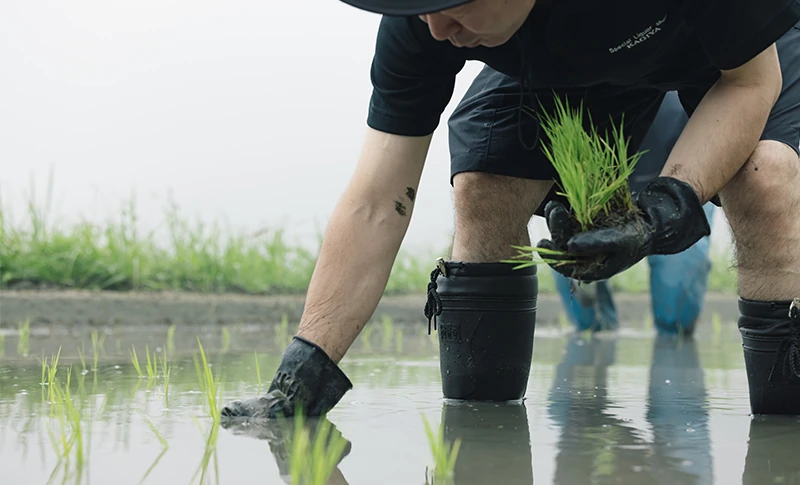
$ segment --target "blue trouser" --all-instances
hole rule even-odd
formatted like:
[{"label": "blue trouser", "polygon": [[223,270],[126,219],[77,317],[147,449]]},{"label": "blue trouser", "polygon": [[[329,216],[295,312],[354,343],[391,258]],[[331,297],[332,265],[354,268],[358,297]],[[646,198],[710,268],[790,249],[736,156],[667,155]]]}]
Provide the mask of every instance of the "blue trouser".
[{"label": "blue trouser", "polygon": [[[685,251],[671,255],[653,255],[646,258],[650,268],[650,289],[655,326],[660,333],[692,333],[696,321],[702,309],[711,265],[709,258],[710,239],[707,235]],[[577,286],[573,281],[552,270],[555,280],[556,286],[570,319],[579,331],[591,329],[596,330],[613,328],[618,325],[617,314],[608,280]],[[710,226],[713,218],[713,204],[707,203],[704,208]]]}]

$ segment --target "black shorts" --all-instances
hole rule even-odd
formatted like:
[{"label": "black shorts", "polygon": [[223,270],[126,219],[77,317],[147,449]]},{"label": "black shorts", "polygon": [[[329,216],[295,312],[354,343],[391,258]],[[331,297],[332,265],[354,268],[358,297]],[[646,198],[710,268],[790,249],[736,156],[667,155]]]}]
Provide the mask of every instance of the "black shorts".
[{"label": "black shorts", "polygon": [[[461,172],[483,172],[539,180],[557,180],[557,174],[537,143],[540,134],[544,137],[535,118],[527,114],[520,115],[520,84],[515,80],[486,66],[477,76],[448,121],[451,164],[451,184],[455,175]],[[652,88],[605,87],[591,88],[578,92],[555,92],[561,97],[566,96],[571,106],[581,103],[601,132],[611,119],[616,124],[622,123],[624,134],[630,138],[630,150],[641,150],[651,126],[662,108],[666,91]],[[800,23],[785,34],[777,43],[783,78],[783,87],[779,98],[772,110],[761,139],[779,141],[789,146],[800,154]],[[691,114],[716,79],[711,79],[704,83],[678,90],[681,103],[687,115]],[[526,105],[536,103],[537,109],[551,111],[553,104],[552,93],[535,93],[536,99],[525,98]],[[648,147],[667,155],[670,147]],[[665,156],[656,161],[658,172],[667,160]],[[650,160],[648,169],[652,171],[654,162]],[[547,199],[555,197],[555,187]],[[541,214],[542,205],[536,213]]]}]

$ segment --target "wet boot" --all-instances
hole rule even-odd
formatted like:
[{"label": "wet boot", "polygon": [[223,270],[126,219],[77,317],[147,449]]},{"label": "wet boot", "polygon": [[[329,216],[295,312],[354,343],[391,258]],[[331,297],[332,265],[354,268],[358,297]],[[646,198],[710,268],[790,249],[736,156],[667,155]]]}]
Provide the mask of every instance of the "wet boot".
[{"label": "wet boot", "polygon": [[440,365],[443,393],[446,399],[477,401],[509,401],[522,399],[525,395],[532,359],[538,290],[536,266],[516,270],[511,263],[486,263],[446,262],[440,259],[428,285],[428,301],[424,312],[429,320],[429,331],[432,318],[439,335]]},{"label": "wet boot", "polygon": [[745,363],[749,387],[751,410],[753,414],[783,414],[800,415],[800,298],[789,301],[758,301],[746,300],[739,298],[740,317],[738,324],[742,338]]}]

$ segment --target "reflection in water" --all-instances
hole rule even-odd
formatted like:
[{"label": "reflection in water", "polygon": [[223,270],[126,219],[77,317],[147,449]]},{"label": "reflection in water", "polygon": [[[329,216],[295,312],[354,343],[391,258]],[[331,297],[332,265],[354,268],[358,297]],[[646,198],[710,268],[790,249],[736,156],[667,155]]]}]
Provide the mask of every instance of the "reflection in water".
[{"label": "reflection in water", "polygon": [[489,484],[500,480],[507,485],[531,485],[533,481],[531,444],[526,407],[522,404],[462,403],[444,403],[442,411],[445,441],[452,443],[458,438],[462,441],[454,472],[454,485]]},{"label": "reflection in water", "polygon": [[[735,326],[723,326],[718,335],[695,335],[694,340],[665,337],[652,340],[632,331],[613,338],[597,335],[588,339],[540,336],[531,377],[531,397],[546,389],[548,400],[529,399],[522,405],[440,403],[439,369],[428,332],[385,325],[372,338],[372,353],[352,354],[344,366],[359,384],[357,392],[343,401],[333,420],[354,444],[337,463],[329,485],[376,483],[390,485],[423,484],[423,468],[430,463],[429,445],[419,418],[419,407],[440,414],[446,441],[462,440],[453,485],[496,484],[525,485],[535,483],[568,485],[633,483],[644,484],[768,483],[800,484],[800,467],[795,450],[800,449],[800,418],[749,417],[740,337]],[[213,426],[194,364],[197,329],[177,329],[170,347],[167,328],[160,333],[115,330],[104,353],[98,339],[99,363],[93,366],[89,332],[52,335],[31,332],[29,357],[16,356],[17,338],[8,339],[0,367],[0,484],[46,484],[52,473],[56,483],[174,483],[188,483],[200,465],[213,479],[218,458],[220,483],[287,484],[293,435],[289,429],[252,424],[236,429],[221,430],[214,446],[208,446],[208,426]],[[274,344],[275,329],[231,328],[227,339],[217,327],[200,333],[226,399],[260,393],[252,348],[257,346],[261,377],[272,375],[281,357]],[[51,387],[43,384],[41,356],[55,355],[63,345],[57,373],[63,388],[71,364],[71,402],[80,418],[83,451],[74,440],[69,455],[59,462],[59,453],[77,432],[50,401]],[[162,378],[141,378],[131,365],[130,347],[155,349],[166,340],[172,367],[168,390]],[[87,341],[85,368],[77,351]],[[387,339],[402,334],[402,347]],[[535,419],[545,408],[550,419]],[[743,439],[750,427],[750,442]],[[268,343],[257,340],[267,334]]]},{"label": "reflection in water", "polygon": [[654,446],[654,474],[662,474],[676,483],[706,484],[713,482],[713,463],[711,452],[707,396],[704,379],[704,372],[701,368],[695,340],[663,335],[655,340],[650,376],[650,381],[646,416],[652,427]]},{"label": "reflection in water", "polygon": [[577,337],[568,340],[563,360],[557,367],[555,380],[551,389],[549,411],[551,418],[562,428],[554,480],[558,484],[601,483],[643,483],[650,480],[659,483],[710,483],[712,475],[705,388],[694,341],[665,337],[655,338],[646,417],[652,427],[653,439],[648,439],[646,433],[615,413],[615,405],[608,395],[608,368],[615,360],[616,342],[593,336],[589,342]]},{"label": "reflection in water", "polygon": [[798,450],[800,450],[800,434],[798,430],[798,419],[794,417],[778,416],[762,416],[751,419],[748,448],[742,480],[743,485],[760,485],[766,483],[772,483],[790,485],[800,484],[800,460],[798,460]]},{"label": "reflection in water", "polygon": [[[292,461],[298,451],[312,453],[312,449],[299,450],[294,440],[298,438],[295,421],[291,419],[282,419],[278,420],[270,419],[247,420],[237,419],[223,419],[220,426],[236,435],[267,441],[278,468],[281,479],[288,485],[295,485],[292,481]],[[304,429],[308,431],[308,442],[313,446],[318,440],[320,432],[324,450],[338,450],[341,445],[343,449],[335,463],[335,467],[328,480],[326,485],[349,485],[338,466],[345,457],[349,455],[352,445],[327,418],[308,418],[302,425]],[[329,456],[325,456],[326,461],[336,459]],[[314,458],[321,459],[322,455]]]}]

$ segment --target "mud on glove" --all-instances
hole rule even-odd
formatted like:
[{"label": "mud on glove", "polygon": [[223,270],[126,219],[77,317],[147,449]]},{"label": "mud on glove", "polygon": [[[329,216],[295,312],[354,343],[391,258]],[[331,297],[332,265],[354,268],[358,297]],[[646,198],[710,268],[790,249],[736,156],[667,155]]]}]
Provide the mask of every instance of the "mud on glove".
[{"label": "mud on glove", "polygon": [[307,416],[319,416],[325,414],[337,404],[348,390],[353,387],[349,379],[321,348],[308,340],[295,336],[283,354],[282,360],[266,395],[252,398],[242,401],[236,400],[223,407],[221,415],[227,418],[272,418],[293,416],[297,406]]},{"label": "mud on glove", "polygon": [[599,228],[581,232],[577,223],[561,203],[553,200],[546,205],[544,214],[553,240],[542,239],[537,246],[546,249],[563,251],[570,254],[562,256],[545,255],[549,259],[574,262],[554,262],[549,265],[564,276],[584,281],[595,281],[607,279],[629,268],[648,255],[657,254],[674,254],[686,250],[701,238],[710,234],[710,228],[700,200],[689,184],[671,177],[659,177],[635,196],[634,203],[638,211],[619,225]]}]

